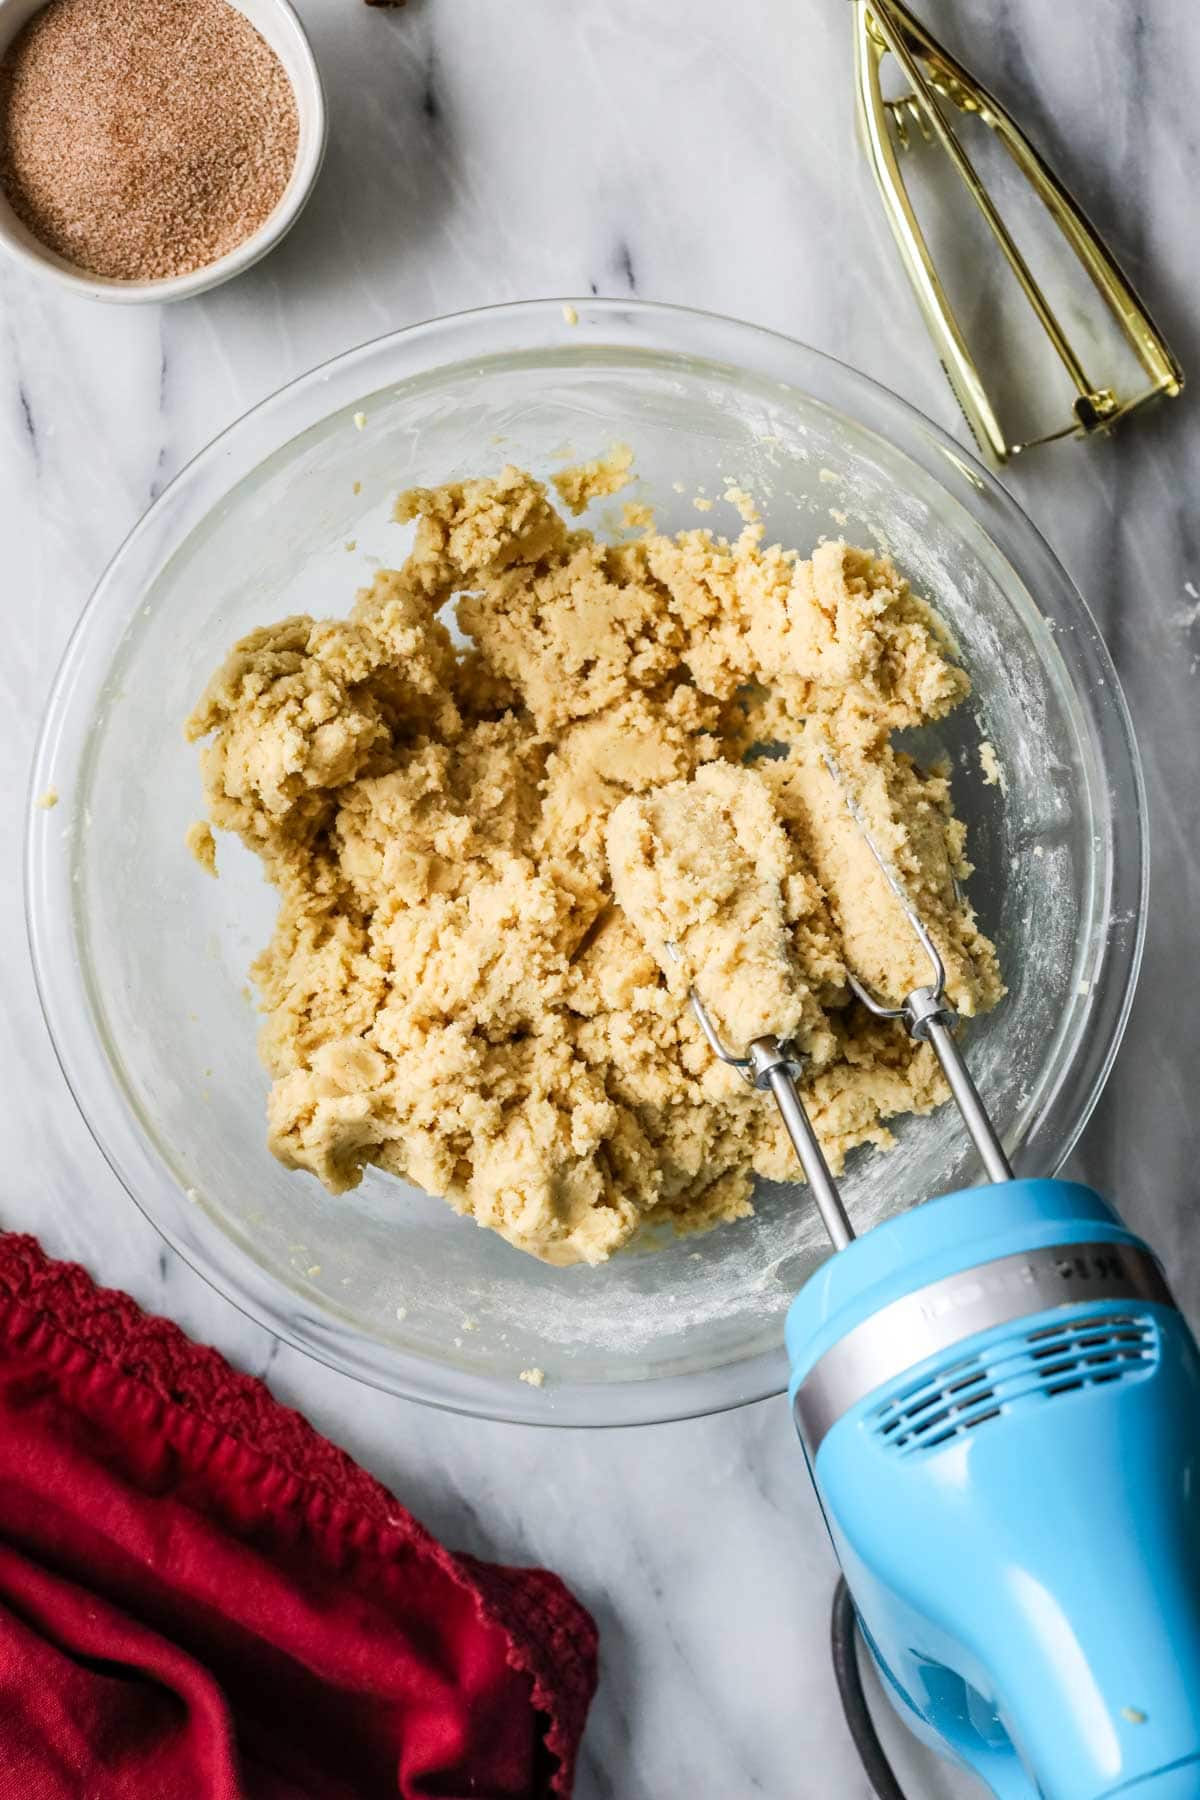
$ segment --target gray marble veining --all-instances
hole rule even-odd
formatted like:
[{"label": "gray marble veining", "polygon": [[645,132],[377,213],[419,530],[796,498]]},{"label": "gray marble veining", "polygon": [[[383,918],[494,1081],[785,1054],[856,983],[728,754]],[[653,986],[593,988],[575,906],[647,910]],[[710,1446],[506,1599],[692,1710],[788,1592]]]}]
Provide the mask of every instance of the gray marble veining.
[{"label": "gray marble veining", "polygon": [[[590,291],[683,301],[776,326],[864,369],[961,434],[854,146],[845,0],[769,0],[741,9],[706,0],[413,1],[395,14],[344,0],[299,0],[329,87],[330,159],[310,208],[283,249],[235,284],[172,310],[107,308],[74,301],[0,265],[0,577],[6,648],[0,663],[0,943],[3,959],[0,1059],[7,1175],[0,1223],[27,1230],[217,1345],[344,1444],[450,1542],[507,1560],[542,1559],[563,1571],[601,1619],[605,1665],[579,1782],[585,1800],[867,1799],[836,1705],[825,1642],[833,1566],[782,1402],[689,1424],[631,1433],[543,1433],[432,1415],[355,1386],[279,1344],[207,1288],[164,1247],[112,1178],[67,1096],[42,1026],[25,953],[18,874],[28,758],[44,695],[72,624],[105,562],[163,484],[225,423],[283,382],[356,342],[419,318],[505,298]],[[1194,1070],[1200,1060],[1194,969],[1200,891],[1200,525],[1200,424],[1188,395],[1105,444],[1060,446],[1013,470],[1008,482],[1059,553],[1105,627],[1140,731],[1153,817],[1153,906],[1145,971],[1125,1047],[1076,1162],[1164,1252],[1181,1299],[1200,1315],[1200,1236],[1194,1229]],[[1114,0],[929,1],[929,21],[1012,106],[1117,247],[1192,369],[1200,371],[1200,237],[1193,228],[1200,163],[1200,12],[1183,0],[1139,8]],[[914,1796],[967,1792],[928,1768],[909,1779]]]}]

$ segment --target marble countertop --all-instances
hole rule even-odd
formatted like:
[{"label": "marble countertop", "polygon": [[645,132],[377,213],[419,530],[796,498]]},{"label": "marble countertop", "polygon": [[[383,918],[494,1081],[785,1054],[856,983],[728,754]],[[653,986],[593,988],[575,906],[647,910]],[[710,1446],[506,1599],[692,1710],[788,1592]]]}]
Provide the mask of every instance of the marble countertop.
[{"label": "marble countertop", "polygon": [[[329,87],[331,150],[316,196],[287,244],[237,283],[172,309],[115,309],[74,300],[0,265],[0,584],[6,635],[1,667],[0,1091],[8,1171],[0,1223],[28,1230],[219,1347],[349,1449],[450,1543],[506,1561],[543,1561],[563,1572],[600,1619],[604,1662],[577,1790],[587,1800],[867,1797],[834,1697],[825,1636],[835,1569],[782,1400],[679,1426],[591,1434],[514,1428],[433,1414],[357,1386],[282,1345],[210,1290],[166,1249],[111,1176],[66,1093],[40,1018],[27,961],[18,877],[27,767],[42,702],[69,631],[104,563],[164,483],[224,424],[288,379],[359,341],[423,317],[511,297],[594,292],[686,302],[773,325],[867,370],[964,435],[894,258],[852,132],[848,14],[842,0],[768,0],[739,9],[711,0],[414,1],[394,14],[346,0],[299,0]],[[1153,908],[1144,976],[1124,1050],[1075,1163],[1161,1249],[1183,1303],[1200,1315],[1200,1234],[1193,1229],[1193,1070],[1200,1061],[1200,1009],[1190,1007],[1200,884],[1200,522],[1188,507],[1200,484],[1200,422],[1191,396],[1135,423],[1113,442],[1051,448],[1006,478],[1065,562],[1104,626],[1139,726],[1153,815]],[[1200,13],[1185,0],[1143,8],[1113,0],[925,2],[929,20],[1008,101],[1109,236],[1193,372],[1199,370],[1200,237],[1194,230]],[[909,1776],[914,1796],[967,1793],[930,1770]]]}]

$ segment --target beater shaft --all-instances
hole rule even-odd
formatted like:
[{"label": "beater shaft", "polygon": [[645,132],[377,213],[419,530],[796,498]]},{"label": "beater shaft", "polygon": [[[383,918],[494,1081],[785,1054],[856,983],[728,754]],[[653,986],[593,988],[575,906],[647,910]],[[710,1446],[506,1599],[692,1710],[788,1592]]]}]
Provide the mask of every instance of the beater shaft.
[{"label": "beater shaft", "polygon": [[791,1063],[784,1047],[773,1036],[752,1041],[748,1048],[755,1087],[768,1088],[774,1098],[811,1190],[823,1223],[835,1250],[843,1250],[853,1239],[855,1234],[812,1125],[798,1093]]},{"label": "beater shaft", "polygon": [[990,1180],[997,1183],[1013,1180],[1013,1170],[951,1031],[944,1018],[931,1018],[925,1024],[924,1033],[933,1048],[950,1087],[953,1098],[974,1145],[980,1156]]}]

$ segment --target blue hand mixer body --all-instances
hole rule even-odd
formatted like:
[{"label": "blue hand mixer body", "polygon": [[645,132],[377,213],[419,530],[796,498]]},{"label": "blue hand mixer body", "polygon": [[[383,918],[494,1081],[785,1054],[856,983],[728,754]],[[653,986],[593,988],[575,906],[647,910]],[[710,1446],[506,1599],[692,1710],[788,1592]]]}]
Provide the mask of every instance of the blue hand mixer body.
[{"label": "blue hand mixer body", "polygon": [[1091,1190],[1061,1181],[1014,1181],[947,1195],[879,1227],[821,1267],[794,1302],[786,1325],[795,1420],[867,1645],[893,1705],[917,1736],[976,1773],[1001,1800],[1195,1799],[1200,1793],[1200,1355],[1150,1252]]},{"label": "blue hand mixer body", "polygon": [[898,904],[929,958],[933,980],[893,1007],[849,976],[861,1003],[931,1044],[992,1184],[934,1199],[857,1239],[794,1082],[800,1063],[788,1043],[761,1037],[740,1057],[726,1050],[695,990],[691,1002],[713,1052],[775,1098],[835,1251],[792,1303],[786,1327],[794,1418],[865,1641],[893,1706],[916,1735],[980,1777],[1001,1800],[1200,1800],[1200,1354],[1152,1253],[1091,1189],[1058,1180],[1016,1180],[956,1043],[941,956],[890,864],[878,848],[831,752],[824,759]]}]

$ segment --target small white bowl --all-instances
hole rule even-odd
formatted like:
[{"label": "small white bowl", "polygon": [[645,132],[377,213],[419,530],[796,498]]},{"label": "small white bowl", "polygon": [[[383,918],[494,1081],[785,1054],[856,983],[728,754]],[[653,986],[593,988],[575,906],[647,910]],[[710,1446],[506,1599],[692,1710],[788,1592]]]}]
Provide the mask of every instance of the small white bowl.
[{"label": "small white bowl", "polygon": [[[279,58],[295,92],[299,133],[296,157],[287,186],[274,210],[256,231],[219,259],[183,275],[147,281],[128,281],[94,275],[69,262],[41,242],[16,215],[0,187],[0,246],[21,264],[75,294],[111,303],[163,302],[191,297],[231,279],[256,263],[282,240],[302,212],[320,171],[326,145],[327,119],[322,82],[309,40],[289,0],[230,0],[249,20]],[[0,0],[0,58],[18,34],[46,0]]]}]

